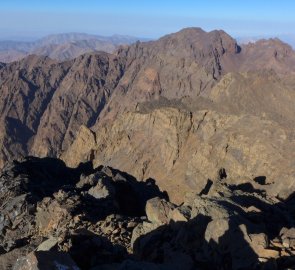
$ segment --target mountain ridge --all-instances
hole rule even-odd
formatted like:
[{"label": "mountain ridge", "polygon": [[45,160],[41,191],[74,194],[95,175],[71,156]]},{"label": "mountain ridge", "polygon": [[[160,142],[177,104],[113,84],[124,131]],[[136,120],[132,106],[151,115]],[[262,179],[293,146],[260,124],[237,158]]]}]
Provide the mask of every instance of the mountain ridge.
[{"label": "mountain ridge", "polygon": [[72,32],[73,33],[66,33],[49,35],[34,41],[27,42],[23,41],[0,41],[0,62],[11,62],[19,60],[30,54],[35,54],[43,56],[47,56],[60,61],[67,60],[75,58],[84,53],[99,51],[113,52],[121,45],[133,43],[140,39],[135,37],[122,35],[103,36]]},{"label": "mountain ridge", "polygon": [[[167,35],[156,41],[138,42],[128,46],[121,46],[114,54],[104,53],[88,53],[71,60],[59,62],[46,57],[30,56],[20,61],[5,65],[0,69],[2,118],[1,142],[1,166],[7,161],[22,155],[53,156],[64,156],[69,163],[77,165],[84,156],[103,163],[112,162],[111,166],[116,167],[115,154],[118,165],[120,158],[124,160],[123,156],[130,153],[118,152],[113,145],[116,141],[122,150],[126,147],[128,135],[116,138],[115,134],[112,142],[101,143],[98,138],[106,136],[107,132],[126,125],[118,122],[122,114],[131,120],[125,130],[137,125],[139,120],[146,124],[154,112],[146,113],[146,119],[135,117],[138,110],[145,104],[153,104],[155,108],[164,106],[161,116],[170,118],[169,104],[179,104],[188,111],[187,121],[195,113],[200,124],[195,124],[194,129],[201,129],[205,112],[212,117],[205,126],[206,135],[190,133],[182,134],[178,128],[169,147],[172,156],[179,156],[188,142],[188,137],[195,137],[208,144],[202,151],[208,151],[214,141],[214,126],[228,119],[240,119],[238,125],[227,128],[235,130],[242,127],[242,123],[249,124],[246,115],[253,118],[256,125],[252,130],[258,130],[259,125],[265,125],[267,134],[272,133],[272,129],[282,130],[276,138],[285,147],[292,144],[293,131],[289,129],[293,122],[293,88],[292,75],[295,71],[295,52],[279,40],[264,41],[247,47],[237,45],[236,41],[223,31],[206,32],[198,28],[188,28],[173,34]],[[156,167],[149,167],[150,156],[145,154],[151,143],[147,140],[138,150],[130,150],[134,155],[134,160],[142,160],[136,164],[126,162],[126,171],[141,179],[143,171],[157,171]],[[97,143],[90,144],[87,154],[82,148],[83,155],[73,154],[71,144],[76,140],[81,143],[87,140],[75,136],[82,125],[92,129],[95,133]],[[212,174],[211,178],[215,175],[223,161],[214,158],[209,154],[205,161],[207,167],[200,174],[200,183]],[[166,120],[158,128],[161,132],[156,136],[171,132],[174,127],[166,124]],[[134,144],[151,131],[147,130],[134,136]],[[169,173],[155,177],[165,186]],[[173,157],[169,162],[167,173],[178,164]],[[239,169],[247,180],[252,172]],[[176,121],[183,118],[182,113],[175,111]],[[215,149],[216,153],[225,151],[226,145]],[[85,130],[84,134],[92,143],[91,133]],[[281,160],[290,159],[291,154],[287,151]],[[227,133],[218,131],[216,136],[226,137]],[[272,154],[275,148],[269,148],[264,155]],[[256,140],[269,140],[271,136],[261,137]],[[249,134],[245,147],[250,142],[253,135]],[[177,170],[181,174],[187,173],[185,168]],[[156,147],[150,150],[151,156],[156,153]],[[269,179],[274,179],[275,175],[269,172]],[[273,164],[273,159],[267,158],[269,164]],[[237,148],[236,153],[246,150]],[[199,157],[193,161],[198,165]],[[193,144],[195,151],[199,146]],[[236,166],[240,168],[241,159]],[[262,143],[261,148],[268,147]],[[230,166],[227,170],[234,171]],[[187,176],[187,181],[193,181]],[[273,123],[268,126],[267,121]],[[135,173],[129,165],[134,167]],[[287,166],[292,165],[286,161]],[[101,153],[96,151],[101,148]],[[259,161],[256,157],[252,159]]]}]

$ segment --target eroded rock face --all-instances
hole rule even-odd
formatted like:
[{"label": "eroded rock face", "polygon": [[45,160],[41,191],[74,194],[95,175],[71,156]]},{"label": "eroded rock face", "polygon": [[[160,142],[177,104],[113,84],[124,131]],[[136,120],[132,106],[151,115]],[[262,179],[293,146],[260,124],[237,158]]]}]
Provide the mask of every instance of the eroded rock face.
[{"label": "eroded rock face", "polygon": [[1,154],[0,159],[2,168],[5,161],[32,153],[43,157],[48,156],[55,156],[70,144],[81,125],[92,126],[106,103],[121,77],[124,63],[115,56],[104,53],[98,54],[87,54],[79,57],[74,60],[60,63],[45,57],[30,56],[18,62],[6,65],[1,69],[0,76],[1,100],[0,104],[1,112],[1,131],[0,142]]},{"label": "eroded rock face", "polygon": [[[137,66],[137,72],[132,73],[128,68],[118,85],[125,91],[114,91],[99,120],[92,128],[95,132],[96,141],[83,148],[83,135],[78,135],[73,145],[66,150],[62,157],[69,166],[76,166],[82,160],[93,160],[95,164],[105,164],[126,171],[140,179],[156,178],[161,189],[167,191],[172,201],[181,202],[185,193],[191,189],[201,192],[208,179],[216,181],[220,167],[225,169],[228,183],[241,184],[261,177],[265,179],[263,188],[273,195],[286,199],[293,188],[294,169],[293,162],[294,132],[293,128],[295,116],[293,108],[294,93],[290,75],[294,70],[294,59],[292,50],[277,40],[264,41],[241,49],[225,33],[219,32],[206,33],[198,29],[188,29],[172,35],[165,37],[154,43],[136,44],[125,50],[119,51],[119,55],[125,55],[134,60],[126,65],[132,70],[133,65]],[[204,73],[199,71],[192,76],[186,75],[196,68],[195,63]],[[213,55],[212,48],[216,48],[216,63],[208,56]],[[279,56],[273,56],[273,49],[277,51]],[[195,91],[201,81],[200,91]],[[176,77],[180,85],[174,85]],[[182,65],[175,64],[184,59]],[[281,72],[288,65],[288,70]],[[191,44],[190,49],[185,46]]]},{"label": "eroded rock face", "polygon": [[[192,113],[186,110],[168,107],[155,109],[147,113],[136,112],[124,114],[115,121],[97,132],[97,143],[91,150],[94,164],[105,164],[116,167],[135,175],[137,179],[146,179],[150,178],[157,179],[160,188],[168,192],[170,199],[174,202],[181,202],[185,193],[192,189],[201,193],[209,178],[214,181],[219,178],[219,169],[224,167],[227,177],[222,180],[236,185],[248,182],[265,190],[270,194],[277,195],[282,198],[287,198],[294,189],[293,182],[294,169],[293,164],[294,154],[292,150],[294,145],[291,131],[276,122],[249,115],[230,115],[214,111],[201,110]],[[75,154],[76,143],[65,154],[64,159],[69,166],[77,166],[86,155],[75,155],[76,160],[66,158]],[[260,177],[264,179],[259,185],[256,180]]]}]

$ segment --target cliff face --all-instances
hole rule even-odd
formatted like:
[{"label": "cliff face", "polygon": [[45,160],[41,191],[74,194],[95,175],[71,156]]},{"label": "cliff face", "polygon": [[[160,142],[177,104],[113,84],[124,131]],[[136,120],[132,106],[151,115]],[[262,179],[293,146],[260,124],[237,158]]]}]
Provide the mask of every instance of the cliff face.
[{"label": "cliff face", "polygon": [[58,63],[48,58],[42,58],[35,56],[31,56],[20,62],[9,64],[2,68],[0,72],[1,82],[1,98],[0,102],[1,114],[1,159],[2,165],[6,160],[23,155],[33,154],[41,156],[54,156],[71,143],[78,128],[83,124],[89,126],[93,125],[116,85],[122,74],[122,62],[114,56],[104,53],[93,55],[89,54],[68,62]]},{"label": "cliff face", "polygon": [[1,114],[0,118],[1,124],[1,137],[0,141],[1,147],[1,164],[12,157],[28,154],[30,146],[32,142],[32,138],[36,133],[40,123],[40,119],[45,111],[51,99],[66,73],[69,67],[69,63],[59,64],[47,58],[43,58],[32,56],[24,60],[19,62],[4,66],[0,71],[1,82],[0,103]]},{"label": "cliff face", "polygon": [[[206,88],[210,88],[219,76],[221,71],[220,60],[224,54],[234,53],[235,42],[223,32],[207,33],[199,29],[188,29],[181,32],[163,38],[156,42],[138,43],[129,47],[123,47],[114,55],[104,53],[92,54],[87,54],[70,61],[58,63],[45,57],[30,56],[18,62],[2,65],[0,75],[2,132],[1,137],[2,164],[7,160],[20,155],[33,154],[41,156],[49,155],[54,156],[65,150],[72,141],[81,124],[89,127],[102,118],[111,119],[128,108],[133,108],[139,101],[152,100],[161,96],[176,98],[188,95],[196,96]],[[223,46],[222,39],[223,34],[229,42],[228,48]]]},{"label": "cliff face", "polygon": [[124,114],[110,125],[99,130],[96,134],[96,142],[92,141],[92,145],[85,151],[85,144],[81,143],[85,135],[82,133],[62,157],[68,165],[74,167],[84,160],[93,160],[95,166],[104,164],[115,167],[132,174],[140,180],[151,178],[156,179],[161,189],[167,191],[172,201],[180,203],[186,193],[192,190],[201,192],[206,185],[208,179],[216,180],[220,178],[219,171],[224,168],[227,176],[224,181],[233,184],[241,184],[249,182],[256,186],[255,179],[260,177],[265,178],[265,184],[262,188],[273,194],[286,198],[294,188],[292,178],[294,174],[293,151],[294,141],[280,125],[271,121],[248,115],[229,115],[210,110],[201,110],[194,113],[176,108],[160,108],[147,113],[134,112]]},{"label": "cliff face", "polygon": [[128,110],[133,110],[137,103],[159,99],[159,97],[164,97],[170,99],[178,99],[186,96],[193,97],[204,95],[213,87],[223,74],[233,69],[232,60],[239,53],[239,48],[234,39],[222,31],[214,31],[208,33],[198,28],[189,28],[181,31],[164,37],[154,42],[137,43],[125,48],[118,50],[118,56],[127,59],[126,68],[124,75],[102,114],[103,121],[113,120],[120,112]]},{"label": "cliff face", "polygon": [[66,149],[73,139],[77,130],[82,125],[92,126],[103,108],[104,107],[122,75],[122,71],[123,63],[114,56],[102,53],[98,55],[85,55],[75,59],[63,80],[56,91],[40,120],[40,124],[36,135],[34,141],[31,152],[36,155],[41,156],[54,156],[64,149]]}]

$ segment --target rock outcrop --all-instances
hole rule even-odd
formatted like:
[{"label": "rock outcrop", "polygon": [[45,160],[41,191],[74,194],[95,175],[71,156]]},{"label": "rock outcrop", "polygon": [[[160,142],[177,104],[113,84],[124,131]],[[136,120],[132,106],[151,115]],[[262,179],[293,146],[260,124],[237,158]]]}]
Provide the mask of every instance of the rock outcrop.
[{"label": "rock outcrop", "polygon": [[[225,112],[229,107],[218,109],[219,103],[215,109],[193,111],[176,107],[160,107],[147,111],[127,112],[96,132],[96,142],[86,155],[83,150],[77,156],[78,142],[82,140],[79,136],[76,141],[63,156],[64,159],[69,166],[77,166],[81,160],[93,160],[95,165],[104,164],[121,169],[133,175],[138,179],[142,180],[150,178],[157,179],[157,183],[163,190],[167,191],[172,201],[180,203],[183,199],[184,194],[191,189],[201,192],[209,179],[214,181],[219,179],[219,170],[224,167],[226,175],[223,181],[236,185],[249,182],[275,196],[286,199],[294,190],[293,179],[294,171],[293,167],[294,154],[292,150],[294,146],[293,133],[286,124],[294,121],[290,118],[279,118],[276,114],[262,117],[256,112],[245,114],[234,113],[230,114]],[[264,179],[261,183],[256,183],[259,178]],[[79,147],[83,148],[83,144]]]}]

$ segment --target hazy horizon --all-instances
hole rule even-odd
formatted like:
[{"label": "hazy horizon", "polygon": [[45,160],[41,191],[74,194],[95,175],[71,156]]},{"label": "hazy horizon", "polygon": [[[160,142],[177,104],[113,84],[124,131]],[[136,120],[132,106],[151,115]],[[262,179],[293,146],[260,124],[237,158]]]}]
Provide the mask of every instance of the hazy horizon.
[{"label": "hazy horizon", "polygon": [[26,1],[16,0],[0,2],[0,40],[14,39],[33,40],[51,34],[73,32],[79,32],[109,36],[115,34],[155,39],[168,33],[175,32],[186,27],[198,26],[207,31],[215,29],[222,29],[234,37],[273,36],[293,36],[294,32],[290,30],[295,28],[295,20],[293,13],[295,2],[288,0],[281,2],[271,0],[266,2],[250,0],[246,2],[232,1],[214,1],[206,2],[185,0],[181,1],[159,1],[153,0],[140,2],[132,0],[122,2],[117,0],[107,1],[95,1],[87,0],[83,1],[75,0],[69,1],[47,0],[43,1],[31,0]]},{"label": "hazy horizon", "polygon": [[[5,41],[26,42],[34,42],[39,40],[40,39],[45,38],[51,35],[68,34],[81,34],[94,35],[106,37],[109,37],[117,35],[129,37],[134,38],[138,38],[138,40],[143,41],[155,40],[161,37],[161,36],[154,38],[140,36],[135,36],[120,34],[115,33],[107,35],[102,35],[99,33],[76,32],[75,32],[73,30],[72,32],[48,33],[50,34],[33,37],[25,36],[13,36],[9,38],[1,38],[0,36],[0,42]],[[295,35],[282,34],[280,35],[269,35],[247,36],[231,36],[236,39],[239,44],[245,44],[251,42],[255,42],[261,39],[279,38],[281,40],[286,43],[290,45],[295,49]],[[178,29],[178,30],[173,32],[181,31],[180,30],[182,29]],[[212,30],[216,30],[217,29],[212,29]],[[166,33],[166,34],[170,34],[171,32],[170,33]],[[195,26],[193,27],[197,27],[199,26]]]}]

